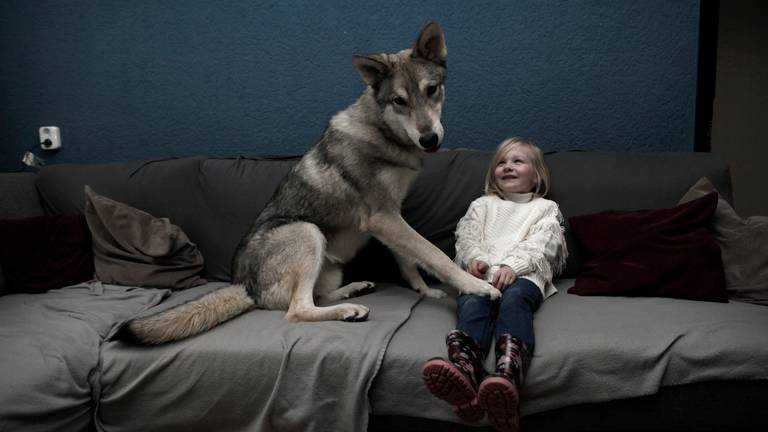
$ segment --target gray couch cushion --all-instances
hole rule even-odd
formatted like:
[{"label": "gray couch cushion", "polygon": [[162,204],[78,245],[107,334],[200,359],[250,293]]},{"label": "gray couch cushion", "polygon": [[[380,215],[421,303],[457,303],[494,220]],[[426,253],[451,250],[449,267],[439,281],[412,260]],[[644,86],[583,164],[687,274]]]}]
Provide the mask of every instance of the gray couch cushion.
[{"label": "gray couch cushion", "polygon": [[168,216],[183,223],[194,219],[197,205],[192,198],[194,193],[198,188],[196,173],[203,158],[186,158],[150,161],[137,161],[101,164],[61,164],[44,166],[40,171],[36,183],[44,209],[48,214],[69,213],[82,213],[85,205],[84,185],[90,185],[100,193],[115,200],[135,207],[160,217]]},{"label": "gray couch cushion", "polygon": [[87,185],[85,191],[86,196],[85,215],[93,242],[93,256],[96,278],[102,282],[127,286],[182,289],[203,284],[208,282],[198,276],[203,267],[203,257],[195,244],[191,242],[185,233],[167,218],[156,218],[145,212],[97,194]]},{"label": "gray couch cushion", "polygon": [[470,203],[483,193],[485,175],[492,153],[483,151],[445,151],[427,155],[423,168],[403,204],[402,211],[404,217],[415,229],[453,258],[455,252],[455,241],[454,232],[459,219],[464,216]]},{"label": "gray couch cushion", "polygon": [[[765,246],[768,242],[768,216],[753,216],[746,218],[741,218],[729,204],[720,197],[717,204],[717,208],[709,226],[719,244],[725,269],[725,278],[731,299],[759,304],[768,305],[768,256],[765,252]],[[684,203],[712,192],[718,192],[707,178],[703,177],[687,192],[680,202]]]},{"label": "gray couch cushion", "polygon": [[187,231],[191,238],[197,242],[206,260],[206,271],[216,280],[230,280],[231,263],[237,246],[276,189],[282,179],[299,158],[252,159],[238,158],[236,159],[207,159],[200,165],[199,180],[201,191],[198,199],[200,207],[200,219],[193,232]]}]

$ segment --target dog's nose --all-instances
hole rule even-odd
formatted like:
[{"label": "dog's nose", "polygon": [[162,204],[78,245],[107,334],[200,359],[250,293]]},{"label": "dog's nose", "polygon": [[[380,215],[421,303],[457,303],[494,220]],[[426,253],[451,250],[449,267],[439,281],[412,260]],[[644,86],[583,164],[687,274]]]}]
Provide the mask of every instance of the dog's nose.
[{"label": "dog's nose", "polygon": [[439,144],[439,138],[437,134],[433,132],[429,132],[420,136],[419,141],[420,145],[426,150],[432,150],[437,148]]}]

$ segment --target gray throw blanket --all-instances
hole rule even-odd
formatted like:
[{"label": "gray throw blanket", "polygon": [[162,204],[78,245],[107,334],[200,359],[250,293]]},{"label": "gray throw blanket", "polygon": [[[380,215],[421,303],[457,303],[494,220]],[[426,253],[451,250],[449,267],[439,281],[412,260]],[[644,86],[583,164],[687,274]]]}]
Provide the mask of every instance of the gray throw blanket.
[{"label": "gray throw blanket", "polygon": [[[104,431],[142,430],[149,418],[155,430],[173,430],[195,424],[194,430],[214,430],[276,432],[346,431],[355,432],[367,430],[370,407],[368,393],[393,334],[408,318],[421,297],[414,291],[400,287],[379,285],[374,293],[350,300],[372,308],[368,321],[355,323],[339,322],[289,323],[284,318],[285,311],[254,310],[196,337],[164,345],[150,347],[134,345],[113,338],[103,349],[102,382],[108,383],[102,390],[96,424]],[[177,292],[165,302],[141,315],[148,316],[226,285],[210,283],[199,287]]]},{"label": "gray throw blanket", "polygon": [[92,408],[98,398],[101,383],[99,379],[100,351],[103,341],[116,324],[160,302],[170,291],[105,285],[97,282],[48,291],[44,294],[20,294],[0,297],[0,390],[0,431],[64,431],[87,430],[92,423]]}]

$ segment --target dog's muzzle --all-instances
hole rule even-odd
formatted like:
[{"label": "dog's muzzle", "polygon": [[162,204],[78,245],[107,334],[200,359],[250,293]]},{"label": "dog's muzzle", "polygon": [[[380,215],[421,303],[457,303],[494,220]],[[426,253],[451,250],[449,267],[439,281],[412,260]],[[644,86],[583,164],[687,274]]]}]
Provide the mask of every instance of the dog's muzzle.
[{"label": "dog's muzzle", "polygon": [[437,151],[440,145],[440,141],[439,137],[436,133],[432,132],[428,132],[420,136],[419,143],[424,150],[428,152],[432,152]]}]

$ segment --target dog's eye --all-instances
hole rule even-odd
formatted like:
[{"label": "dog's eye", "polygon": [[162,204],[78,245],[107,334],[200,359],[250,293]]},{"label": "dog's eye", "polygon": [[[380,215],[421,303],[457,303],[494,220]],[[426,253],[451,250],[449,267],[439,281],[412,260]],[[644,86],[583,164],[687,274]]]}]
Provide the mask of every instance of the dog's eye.
[{"label": "dog's eye", "polygon": [[405,107],[406,105],[407,107],[407,102],[404,98],[400,97],[396,97],[393,99],[393,103],[399,106]]},{"label": "dog's eye", "polygon": [[435,85],[431,85],[426,88],[426,93],[428,97],[430,97],[434,95],[437,90],[437,86]]}]

